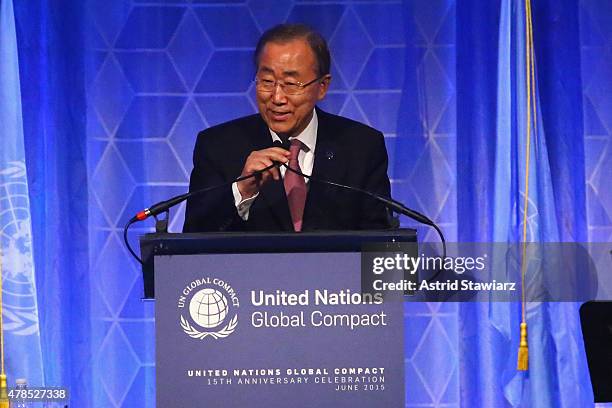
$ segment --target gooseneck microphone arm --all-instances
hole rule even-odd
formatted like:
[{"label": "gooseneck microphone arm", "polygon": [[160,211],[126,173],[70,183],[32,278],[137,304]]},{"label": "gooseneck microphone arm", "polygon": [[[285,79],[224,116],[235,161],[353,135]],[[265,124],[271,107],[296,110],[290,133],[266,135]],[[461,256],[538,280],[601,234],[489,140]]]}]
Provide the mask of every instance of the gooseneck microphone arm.
[{"label": "gooseneck microphone arm", "polygon": [[282,164],[278,162],[274,162],[274,163],[264,168],[247,175],[241,176],[231,181],[217,185],[208,187],[198,190],[182,194],[157,203],[139,212],[130,219],[125,225],[123,235],[125,244],[128,250],[135,259],[142,265],[142,261],[131,247],[128,240],[127,234],[130,226],[135,223],[146,219],[150,217],[154,217],[161,213],[168,211],[171,208],[190,198],[194,197],[222,188],[230,186],[234,183],[255,177],[275,167],[278,167]]},{"label": "gooseneck microphone arm", "polygon": [[274,162],[274,163],[264,168],[247,175],[239,177],[231,181],[217,185],[186,193],[176,196],[164,201],[159,202],[141,211],[131,218],[129,222],[142,221],[152,216],[154,216],[166,211],[180,203],[188,199],[214,190],[232,185],[233,183],[242,181],[259,175],[275,167],[279,167],[282,163]]},{"label": "gooseneck microphone arm", "polygon": [[343,189],[356,192],[367,195],[384,204],[386,207],[395,212],[406,216],[420,223],[433,227],[438,233],[442,241],[445,242],[444,236],[438,226],[430,219],[426,216],[405,206],[404,204],[389,197],[386,197],[376,193],[356,187],[342,184],[327,180],[314,177],[291,167],[285,163],[281,163],[287,170],[313,181],[334,186]]},{"label": "gooseneck microphone arm", "polygon": [[[310,175],[305,174],[299,170],[292,168],[286,163],[277,163],[281,166],[285,167],[287,170],[313,181],[316,182],[334,186],[343,189],[356,192],[367,195],[382,203],[391,210],[409,217],[418,222],[432,227],[437,230],[443,242],[445,241],[442,233],[435,223],[426,216],[418,212],[407,207],[401,203],[389,197],[385,197],[379,194],[370,191],[355,187],[338,183],[323,179],[316,178]],[[272,144],[276,147],[280,147],[289,150],[288,141],[284,142],[277,140]]]},{"label": "gooseneck microphone arm", "polygon": [[[343,189],[360,193],[368,196],[384,204],[389,209],[395,212],[406,216],[420,223],[430,226],[435,229],[439,236],[443,247],[443,253],[442,260],[446,260],[446,240],[440,228],[430,219],[426,216],[418,212],[407,207],[400,202],[373,192],[352,186],[346,185],[323,179],[313,177],[291,167],[285,163],[280,164],[287,170],[306,178],[312,181],[337,187]],[[441,270],[438,270],[429,280],[434,280],[440,274]]]}]

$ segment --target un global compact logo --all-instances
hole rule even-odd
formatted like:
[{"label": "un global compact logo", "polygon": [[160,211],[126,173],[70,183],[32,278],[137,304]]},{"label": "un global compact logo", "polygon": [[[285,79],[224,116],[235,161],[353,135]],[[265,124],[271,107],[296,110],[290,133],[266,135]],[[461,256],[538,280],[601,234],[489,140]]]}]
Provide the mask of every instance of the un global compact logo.
[{"label": "un global compact logo", "polygon": [[202,278],[190,282],[182,291],[178,301],[178,308],[187,310],[182,312],[180,318],[180,325],[184,332],[192,338],[201,339],[208,337],[215,339],[224,338],[233,333],[236,328],[238,321],[237,309],[239,308],[239,300],[235,291],[229,284],[218,278]]}]

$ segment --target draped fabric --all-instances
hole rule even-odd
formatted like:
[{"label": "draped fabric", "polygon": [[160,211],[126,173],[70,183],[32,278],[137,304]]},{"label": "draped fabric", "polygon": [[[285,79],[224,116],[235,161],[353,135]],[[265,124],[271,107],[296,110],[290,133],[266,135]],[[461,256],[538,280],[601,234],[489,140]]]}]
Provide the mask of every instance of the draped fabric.
[{"label": "draped fabric", "polygon": [[[458,81],[458,96],[459,115],[457,141],[461,154],[469,155],[470,160],[461,163],[458,182],[459,212],[464,207],[472,216],[469,220],[460,218],[458,225],[460,241],[522,242],[523,221],[527,222],[527,242],[553,242],[570,241],[586,237],[583,141],[578,34],[578,5],[568,2],[535,1],[533,24],[537,72],[533,102],[538,106],[529,145],[527,141],[527,96],[525,9],[523,1],[500,0],[483,9],[481,2],[460,1],[458,24],[475,28],[458,36],[458,77],[469,81]],[[476,392],[462,394],[461,403],[471,406],[554,407],[565,406],[586,406],[593,401],[587,366],[583,360],[574,357],[583,355],[577,306],[572,304],[527,303],[527,321],[529,325],[530,367],[528,374],[516,371],[520,314],[520,304],[493,303],[488,305],[464,304],[459,306],[460,332],[463,336],[460,355],[462,384],[480,384]],[[496,43],[480,51],[487,55],[476,67],[473,63],[471,47],[485,36]],[[486,136],[473,132],[475,128],[488,130]],[[561,57],[550,51],[554,47],[563,50]],[[485,187],[477,193],[474,186]],[[463,94],[470,103],[462,103]],[[525,184],[527,172],[530,185]],[[478,24],[484,20],[492,24]]]},{"label": "draped fabric", "polygon": [[75,405],[87,406],[90,390],[92,356],[90,348],[91,340],[89,327],[91,323],[88,248],[88,181],[86,171],[86,150],[84,74],[84,18],[80,3],[35,1],[31,2],[19,2],[15,3],[19,65],[25,148],[31,204],[33,243],[40,322],[40,339],[42,347],[42,378],[27,377],[30,386],[49,385],[69,387]]},{"label": "draped fabric", "polygon": [[39,278],[35,272],[34,257],[32,247],[32,227],[31,208],[28,193],[28,171],[25,158],[21,92],[16,30],[12,0],[0,1],[0,122],[3,126],[0,130],[0,268],[2,272],[2,305],[3,329],[5,344],[4,351],[8,357],[6,361],[6,372],[12,376],[10,384],[14,385],[14,378],[27,378],[35,384],[42,384],[43,376],[43,363],[41,353],[41,332],[39,322],[39,299],[37,295],[36,282]]},{"label": "draped fabric", "polygon": [[[155,376],[153,303],[142,301],[142,280],[138,266],[123,247],[121,230],[127,218],[155,201],[186,191],[196,131],[255,110],[251,54],[260,32],[281,21],[308,22],[328,37],[333,56],[331,89],[321,108],[370,124],[385,133],[394,197],[437,220],[449,240],[515,242],[520,239],[525,184],[524,31],[522,0],[351,1],[113,1],[91,0],[84,2],[35,0],[14,2],[15,38],[6,22],[12,1],[1,0],[0,108],[21,106],[10,121],[0,118],[0,159],[5,160],[7,140],[24,143],[20,161],[25,164],[31,221],[31,247],[40,338],[40,352],[30,353],[32,370],[23,373],[24,360],[8,355],[9,376],[26,375],[31,383],[69,386],[72,407],[154,407]],[[529,219],[531,241],[583,241],[595,235],[599,240],[612,240],[612,194],[605,177],[612,169],[610,133],[612,121],[609,99],[612,68],[607,57],[612,39],[612,6],[605,2],[533,0],[533,22],[537,75],[538,131],[532,144]],[[406,407],[590,407],[592,398],[575,304],[529,305],[530,372],[515,371],[521,307],[517,304],[431,304],[406,305]],[[170,231],[181,230],[183,207],[172,212]],[[136,226],[128,239],[136,247],[138,235],[151,229],[150,223]],[[419,227],[420,240],[435,241],[435,232]],[[16,38],[16,50],[5,59],[6,45]]]}]

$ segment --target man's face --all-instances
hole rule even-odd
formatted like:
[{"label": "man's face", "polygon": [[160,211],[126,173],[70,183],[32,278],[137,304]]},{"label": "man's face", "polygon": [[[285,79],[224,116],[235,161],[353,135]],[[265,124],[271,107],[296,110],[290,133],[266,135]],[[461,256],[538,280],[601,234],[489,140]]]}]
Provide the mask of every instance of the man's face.
[{"label": "man's face", "polygon": [[[269,128],[284,138],[296,136],[306,128],[312,116],[313,109],[317,101],[323,99],[329,86],[330,77],[329,75],[303,89],[303,93],[298,95],[287,95],[278,84],[272,92],[265,92],[257,89],[257,100],[259,112]],[[266,44],[260,54],[257,74],[258,80],[269,80],[290,83],[300,83],[305,84],[318,77],[318,68],[316,58],[306,40],[296,39],[288,42],[280,43],[271,42]]]}]

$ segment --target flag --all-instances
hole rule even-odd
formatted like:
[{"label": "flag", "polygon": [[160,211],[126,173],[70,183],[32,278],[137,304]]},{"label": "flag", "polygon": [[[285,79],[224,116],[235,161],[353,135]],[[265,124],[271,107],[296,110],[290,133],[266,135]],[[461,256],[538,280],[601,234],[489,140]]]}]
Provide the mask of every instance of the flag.
[{"label": "flag", "polygon": [[[529,47],[531,25],[538,23],[531,19],[530,0],[502,0],[501,5],[498,56],[497,123],[495,157],[495,177],[493,238],[495,242],[519,243],[523,241],[541,243],[559,242],[561,238],[556,217],[556,203],[553,191],[552,174],[538,91],[537,56]],[[526,302],[526,320],[528,324],[529,371],[518,371],[516,364],[520,332],[521,310],[519,304],[491,303],[489,310],[490,323],[508,340],[511,346],[502,378],[505,399],[514,407],[552,408],[562,406],[587,406],[592,403],[592,394],[589,386],[588,373],[578,346],[582,343],[578,320],[578,306],[570,303],[548,303]],[[526,286],[541,279],[537,270],[527,269]]]},{"label": "flag", "polygon": [[15,378],[26,378],[30,386],[43,386],[43,373],[33,251],[27,173],[25,154],[18,54],[15,20],[12,0],[0,0],[0,243],[3,278],[3,314],[6,370],[9,381],[9,386],[14,385]]}]

